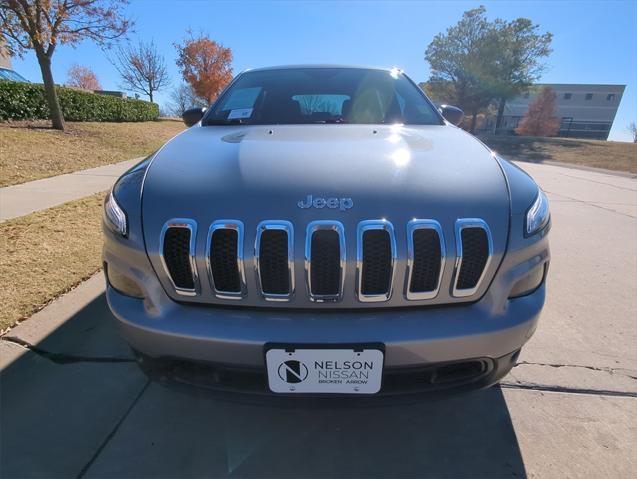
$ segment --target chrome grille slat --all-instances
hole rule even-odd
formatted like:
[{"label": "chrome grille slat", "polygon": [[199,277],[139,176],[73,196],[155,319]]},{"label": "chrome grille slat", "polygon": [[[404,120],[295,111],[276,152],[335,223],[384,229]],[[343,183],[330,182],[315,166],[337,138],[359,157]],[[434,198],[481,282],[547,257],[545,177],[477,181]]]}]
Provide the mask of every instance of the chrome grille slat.
[{"label": "chrome grille slat", "polygon": [[335,302],[342,300],[344,284],[346,256],[344,226],[339,222],[335,221],[314,221],[307,226],[305,255],[306,277],[309,299],[315,302]]},{"label": "chrome grille slat", "polygon": [[[407,261],[407,276],[405,284],[405,297],[409,300],[425,300],[435,298],[439,292],[445,264],[446,252],[444,238],[441,225],[437,221],[429,219],[413,219],[407,225],[408,256]],[[428,232],[430,237],[420,241],[414,236]],[[433,282],[433,286],[428,285]]]},{"label": "chrome grille slat", "polygon": [[[489,227],[483,220],[475,218],[457,220],[455,226],[456,260],[452,293],[454,297],[465,297],[474,295],[479,288],[489,266],[493,253],[493,245],[491,233]],[[466,232],[479,232],[479,235],[474,234],[470,237]]]},{"label": "chrome grille slat", "polygon": [[208,232],[206,252],[207,267],[210,283],[216,297],[223,299],[241,299],[246,293],[246,286],[243,259],[244,228],[242,222],[238,220],[218,220],[211,224]]},{"label": "chrome grille slat", "polygon": [[[161,262],[165,272],[177,294],[184,296],[194,296],[198,294],[199,286],[195,257],[197,225],[194,220],[182,218],[175,218],[166,222],[161,231],[159,249]],[[182,238],[177,238],[174,234],[179,234]]]},{"label": "chrome grille slat", "polygon": [[396,245],[393,225],[385,220],[367,220],[359,223],[357,230],[357,291],[359,302],[378,302],[387,301],[391,298],[393,287],[393,276],[396,257]]},{"label": "chrome grille slat", "polygon": [[292,223],[285,221],[264,221],[258,225],[255,246],[255,265],[258,287],[263,297],[269,301],[289,301],[294,293],[294,237]]}]

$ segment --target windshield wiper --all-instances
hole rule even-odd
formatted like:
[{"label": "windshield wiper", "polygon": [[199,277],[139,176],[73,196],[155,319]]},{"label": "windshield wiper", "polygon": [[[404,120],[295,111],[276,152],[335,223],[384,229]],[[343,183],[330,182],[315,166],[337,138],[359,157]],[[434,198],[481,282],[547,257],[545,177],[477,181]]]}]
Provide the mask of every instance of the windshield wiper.
[{"label": "windshield wiper", "polygon": [[336,124],[347,123],[347,121],[342,118],[338,118],[334,119],[316,120],[315,120],[311,122],[313,123],[326,124]]},{"label": "windshield wiper", "polygon": [[213,125],[235,125],[244,124],[245,122],[241,119],[236,118],[234,119],[216,119],[212,118],[214,119],[207,119],[204,124],[204,126]]}]

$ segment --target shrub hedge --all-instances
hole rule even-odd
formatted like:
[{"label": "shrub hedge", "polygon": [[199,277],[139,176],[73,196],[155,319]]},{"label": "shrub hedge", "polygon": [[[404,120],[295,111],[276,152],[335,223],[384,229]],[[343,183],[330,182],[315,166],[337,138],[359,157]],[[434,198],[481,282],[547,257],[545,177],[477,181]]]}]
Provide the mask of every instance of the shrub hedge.
[{"label": "shrub hedge", "polygon": [[[60,104],[65,120],[74,121],[133,122],[157,120],[159,114],[159,108],[157,104],[139,100],[96,94],[63,87],[56,87]],[[11,81],[0,81],[0,120],[18,120],[49,119],[50,116],[43,85],[39,84],[15,82]]]}]

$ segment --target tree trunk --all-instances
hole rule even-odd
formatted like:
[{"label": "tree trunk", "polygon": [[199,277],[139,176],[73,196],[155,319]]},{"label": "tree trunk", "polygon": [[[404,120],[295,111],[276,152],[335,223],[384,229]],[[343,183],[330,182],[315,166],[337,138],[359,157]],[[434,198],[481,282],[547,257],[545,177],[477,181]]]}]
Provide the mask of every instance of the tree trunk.
[{"label": "tree trunk", "polygon": [[494,133],[497,134],[502,122],[502,117],[503,117],[506,100],[503,96],[502,98],[499,99],[499,103],[496,121],[495,129]]},{"label": "tree trunk", "polygon": [[153,101],[153,90],[150,84],[149,85],[149,90],[148,88],[149,93],[149,97],[151,104]]},{"label": "tree trunk", "polygon": [[471,134],[475,134],[475,130],[477,122],[477,116],[478,112],[473,110],[472,115],[470,127],[470,132]]},{"label": "tree trunk", "polygon": [[43,53],[37,53],[38,62],[41,70],[47,102],[49,107],[53,129],[64,130],[65,126],[63,115],[60,106],[51,69],[51,59]]}]

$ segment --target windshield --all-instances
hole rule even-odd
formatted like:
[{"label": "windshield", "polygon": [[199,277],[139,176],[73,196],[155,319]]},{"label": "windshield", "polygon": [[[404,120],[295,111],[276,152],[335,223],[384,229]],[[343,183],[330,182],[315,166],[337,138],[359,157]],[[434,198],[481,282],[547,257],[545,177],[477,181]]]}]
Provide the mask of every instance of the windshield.
[{"label": "windshield", "polygon": [[396,123],[426,125],[443,124],[434,107],[405,75],[397,71],[392,71],[350,68],[292,68],[255,71],[242,74],[212,107],[203,121],[203,125],[226,124],[302,124],[325,123],[376,124],[392,124]]}]

